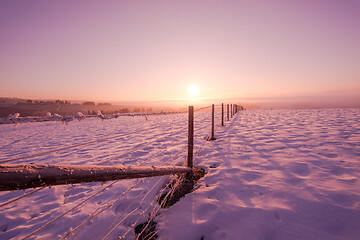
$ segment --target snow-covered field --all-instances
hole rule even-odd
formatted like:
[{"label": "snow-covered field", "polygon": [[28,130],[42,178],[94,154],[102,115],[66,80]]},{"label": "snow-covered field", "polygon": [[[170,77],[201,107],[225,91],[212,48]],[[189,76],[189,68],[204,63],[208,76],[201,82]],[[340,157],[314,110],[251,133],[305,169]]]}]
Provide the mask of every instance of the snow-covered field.
[{"label": "snow-covered field", "polygon": [[[277,110],[241,111],[223,127],[217,127],[214,141],[204,141],[210,130],[210,112],[195,112],[195,165],[204,167],[208,173],[199,183],[195,190],[167,210],[160,210],[155,199],[170,177],[164,177],[58,186],[0,193],[0,239],[18,238],[43,239],[73,238],[78,239],[116,239],[123,236],[127,239],[135,239],[133,226],[146,220],[150,213],[159,213],[156,218],[159,239],[359,239],[360,231],[360,109],[326,109],[322,110]],[[187,128],[187,113],[178,115],[152,116],[147,120],[143,117],[124,117],[102,121],[98,119],[75,121],[65,124],[54,122],[28,123],[17,125],[0,125],[0,163],[13,159],[19,159],[5,163],[63,164],[134,165],[152,166],[161,165],[182,165],[186,158]],[[30,155],[87,142],[91,143],[38,156],[24,158]],[[220,123],[218,111],[216,122]]]}]

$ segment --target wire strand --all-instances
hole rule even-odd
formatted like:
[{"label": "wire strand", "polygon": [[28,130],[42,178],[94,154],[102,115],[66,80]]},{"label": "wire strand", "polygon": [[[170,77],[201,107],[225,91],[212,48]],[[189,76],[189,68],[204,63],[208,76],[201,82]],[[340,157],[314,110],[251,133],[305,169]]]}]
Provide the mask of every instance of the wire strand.
[{"label": "wire strand", "polygon": [[24,237],[23,239],[27,239],[45,228],[59,219],[68,213],[80,206],[84,203],[102,192],[116,183],[118,181],[114,181],[101,189],[101,190],[90,196],[85,199],[78,204],[71,208],[66,211],[53,219],[44,225],[39,228],[35,230],[31,233]]},{"label": "wire strand", "polygon": [[4,203],[0,204],[0,207],[2,207],[14,202],[21,199],[26,197],[43,189],[47,187],[39,187],[41,188],[34,189],[34,190],[27,193],[23,195],[10,200]]},{"label": "wire strand", "polygon": [[104,141],[120,137],[129,135],[146,131],[156,129],[173,123],[170,123],[165,125],[160,125],[144,129],[131,132],[118,134],[115,136],[107,137],[94,140],[82,143],[72,145],[59,148],[41,152],[24,156],[17,157],[10,159],[0,161],[0,164],[15,161],[40,156],[52,153],[81,146],[89,145],[90,144]]}]

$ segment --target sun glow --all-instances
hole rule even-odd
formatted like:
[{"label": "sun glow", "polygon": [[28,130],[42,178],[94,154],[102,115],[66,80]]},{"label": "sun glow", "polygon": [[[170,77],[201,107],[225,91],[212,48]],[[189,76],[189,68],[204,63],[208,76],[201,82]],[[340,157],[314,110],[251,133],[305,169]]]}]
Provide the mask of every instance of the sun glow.
[{"label": "sun glow", "polygon": [[194,98],[198,96],[199,91],[198,86],[194,85],[190,85],[192,86],[189,86],[188,91],[188,95],[189,93],[190,98]]}]

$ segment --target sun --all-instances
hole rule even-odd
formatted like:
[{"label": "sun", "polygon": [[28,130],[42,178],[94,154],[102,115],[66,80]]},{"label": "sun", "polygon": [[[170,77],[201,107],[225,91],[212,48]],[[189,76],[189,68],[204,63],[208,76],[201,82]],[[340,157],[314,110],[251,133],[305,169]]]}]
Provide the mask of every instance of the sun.
[{"label": "sun", "polygon": [[191,98],[193,98],[197,97],[197,96],[199,92],[198,86],[196,85],[191,85],[190,87],[189,85],[188,92],[188,93]]}]

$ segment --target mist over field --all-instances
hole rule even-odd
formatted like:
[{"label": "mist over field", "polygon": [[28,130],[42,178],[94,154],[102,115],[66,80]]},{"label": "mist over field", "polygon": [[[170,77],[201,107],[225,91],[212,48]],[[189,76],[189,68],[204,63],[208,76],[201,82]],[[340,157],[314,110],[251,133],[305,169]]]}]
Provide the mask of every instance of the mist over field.
[{"label": "mist over field", "polygon": [[334,93],[332,94],[313,95],[303,96],[268,97],[258,97],[246,98],[242,97],[223,99],[204,99],[182,100],[164,101],[134,102],[112,102],[117,105],[146,105],[160,107],[168,106],[169,107],[184,107],[191,105],[206,106],[212,104],[231,103],[235,102],[248,108],[265,109],[292,109],[290,108],[299,109],[326,108],[353,108],[360,107],[360,94]]}]

